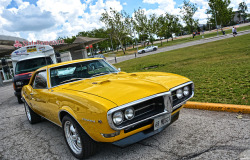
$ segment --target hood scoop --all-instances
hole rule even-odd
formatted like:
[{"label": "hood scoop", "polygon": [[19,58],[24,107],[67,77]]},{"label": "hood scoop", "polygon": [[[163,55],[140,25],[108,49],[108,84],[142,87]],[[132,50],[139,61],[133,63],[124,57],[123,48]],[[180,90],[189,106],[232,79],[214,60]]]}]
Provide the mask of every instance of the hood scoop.
[{"label": "hood scoop", "polygon": [[131,76],[137,76],[137,74],[133,73],[131,74],[129,75]]},{"label": "hood scoop", "polygon": [[109,80],[105,80],[103,81],[94,82],[91,84],[104,84],[112,81]]}]

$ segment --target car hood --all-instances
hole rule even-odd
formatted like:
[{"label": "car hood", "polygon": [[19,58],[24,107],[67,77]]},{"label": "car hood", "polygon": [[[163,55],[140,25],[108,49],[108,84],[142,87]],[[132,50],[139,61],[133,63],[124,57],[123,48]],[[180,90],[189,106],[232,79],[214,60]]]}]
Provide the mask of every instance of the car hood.
[{"label": "car hood", "polygon": [[101,76],[83,80],[67,84],[60,86],[60,88],[73,91],[82,92],[98,96],[113,102],[114,103],[119,106],[145,97],[164,92],[168,91],[172,88],[179,85],[184,83],[190,81],[190,80],[184,77],[174,74],[168,73],[154,72],[146,73],[148,72],[142,73],[144,72],[138,73],[128,73],[120,72],[120,73]]}]

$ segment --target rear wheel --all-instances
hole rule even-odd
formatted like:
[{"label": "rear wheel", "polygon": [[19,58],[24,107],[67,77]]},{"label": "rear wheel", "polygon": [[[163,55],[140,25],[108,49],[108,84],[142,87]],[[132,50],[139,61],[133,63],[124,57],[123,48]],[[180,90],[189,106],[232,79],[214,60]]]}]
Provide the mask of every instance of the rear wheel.
[{"label": "rear wheel", "polygon": [[67,146],[68,146],[71,152],[76,158],[81,159],[86,158],[92,155],[96,152],[97,145],[96,142],[91,139],[80,126],[74,119],[69,116],[65,115],[67,116],[63,117],[62,124],[65,141],[67,142]]},{"label": "rear wheel", "polygon": [[153,48],[153,51],[156,51],[157,49],[158,48]]},{"label": "rear wheel", "polygon": [[41,116],[40,116],[33,111],[25,101],[24,104],[24,105],[27,118],[29,122],[29,123],[34,124],[40,122],[41,122],[42,118],[41,120]]}]

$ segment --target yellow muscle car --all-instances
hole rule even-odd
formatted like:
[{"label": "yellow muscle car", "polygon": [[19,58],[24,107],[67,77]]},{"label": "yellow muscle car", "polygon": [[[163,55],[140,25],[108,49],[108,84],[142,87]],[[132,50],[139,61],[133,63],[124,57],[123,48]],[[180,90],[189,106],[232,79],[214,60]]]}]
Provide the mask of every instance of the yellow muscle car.
[{"label": "yellow muscle car", "polygon": [[22,97],[28,121],[32,124],[39,122],[42,117],[62,127],[67,144],[72,154],[77,158],[85,158],[95,153],[97,142],[110,142],[118,146],[124,147],[134,143],[160,132],[169,125],[178,119],[179,113],[182,105],[194,95],[194,86],[192,81],[182,76],[170,73],[154,72],[147,72],[129,73],[121,72],[101,58],[86,59],[77,60],[54,64],[36,70],[33,74],[28,85],[24,86],[22,90]]}]

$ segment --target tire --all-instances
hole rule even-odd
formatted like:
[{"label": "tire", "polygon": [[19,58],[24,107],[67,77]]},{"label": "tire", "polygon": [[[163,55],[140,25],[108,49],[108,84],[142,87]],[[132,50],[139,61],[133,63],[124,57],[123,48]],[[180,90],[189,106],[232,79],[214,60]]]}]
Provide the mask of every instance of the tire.
[{"label": "tire", "polygon": [[158,48],[153,48],[153,51],[156,51],[157,49]]},{"label": "tire", "polygon": [[17,99],[19,104],[22,104],[23,102],[20,95],[20,98],[18,95]]},{"label": "tire", "polygon": [[70,151],[76,158],[81,159],[86,158],[96,153],[97,147],[97,143],[89,137],[76,121],[71,117],[67,115],[63,117],[62,124],[63,132],[65,140]]},{"label": "tire", "polygon": [[142,52],[143,53],[145,53],[144,49]]},{"label": "tire", "polygon": [[41,122],[42,118],[31,109],[27,103],[28,102],[24,102],[24,106],[26,115],[28,120],[30,124],[34,124],[40,122]]}]

